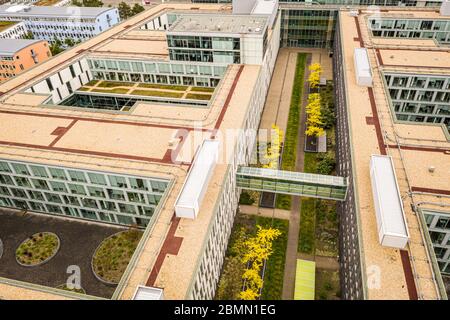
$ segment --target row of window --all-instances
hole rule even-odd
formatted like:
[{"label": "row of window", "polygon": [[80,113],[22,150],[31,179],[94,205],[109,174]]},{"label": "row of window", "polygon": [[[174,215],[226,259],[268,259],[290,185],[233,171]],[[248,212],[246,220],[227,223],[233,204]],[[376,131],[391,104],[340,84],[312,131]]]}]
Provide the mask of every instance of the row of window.
[{"label": "row of window", "polygon": [[183,74],[196,75],[221,76],[225,73],[226,66],[220,66],[198,65],[192,64],[158,63],[149,63],[137,61],[113,60],[88,59],[88,64],[91,70],[101,70],[122,71],[142,73],[144,72],[152,74],[162,73],[163,74]]},{"label": "row of window", "polygon": [[[0,172],[13,173],[32,177],[45,178],[51,178],[59,180],[78,182],[87,183],[104,186],[108,186],[127,189],[133,189],[137,190],[158,192],[163,193],[167,186],[167,182],[130,177],[103,174],[92,172],[86,172],[75,170],[52,167],[47,167],[35,165],[28,165],[21,163],[17,163],[13,162],[9,163],[0,160]],[[8,175],[1,174],[0,177],[4,181],[10,181],[13,179]],[[31,180],[39,181],[44,181],[46,180],[32,179]]]},{"label": "row of window", "polygon": [[112,213],[81,208],[72,207],[31,201],[29,201],[0,197],[0,206],[27,209],[38,212],[43,212],[60,215],[65,215],[73,217],[106,222],[109,223],[125,225],[136,225],[142,227],[146,227],[150,221],[151,217],[143,216],[136,217],[124,214]]}]

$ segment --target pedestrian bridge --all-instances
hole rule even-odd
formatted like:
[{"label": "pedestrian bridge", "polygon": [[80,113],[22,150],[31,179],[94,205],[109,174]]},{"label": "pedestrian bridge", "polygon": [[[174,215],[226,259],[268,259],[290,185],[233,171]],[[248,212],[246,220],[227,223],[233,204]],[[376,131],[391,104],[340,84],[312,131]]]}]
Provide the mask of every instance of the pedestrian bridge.
[{"label": "pedestrian bridge", "polygon": [[344,201],[346,197],[348,184],[348,179],[343,177],[287,171],[253,167],[239,167],[236,175],[237,181],[237,186],[244,189],[306,197]]}]

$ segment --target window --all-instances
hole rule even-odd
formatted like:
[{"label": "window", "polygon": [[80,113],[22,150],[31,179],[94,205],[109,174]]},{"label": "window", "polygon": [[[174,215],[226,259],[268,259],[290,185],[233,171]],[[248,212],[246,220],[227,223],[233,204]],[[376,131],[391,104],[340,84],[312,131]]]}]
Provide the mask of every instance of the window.
[{"label": "window", "polygon": [[14,181],[15,180],[17,185],[23,187],[31,187],[31,184],[27,178],[23,177],[16,177],[18,176],[14,177]]},{"label": "window", "polygon": [[90,196],[106,198],[106,196],[102,188],[95,187],[89,186],[87,188]]},{"label": "window", "polygon": [[135,209],[136,208],[132,205],[127,204],[119,203],[119,208],[120,212],[124,213],[135,214],[136,214]]},{"label": "window", "polygon": [[44,167],[37,166],[31,165],[29,166],[34,176],[40,177],[44,177],[44,178],[48,177],[48,176]]},{"label": "window", "polygon": [[67,192],[67,189],[64,183],[52,181],[50,181],[50,184],[53,190],[57,192]]},{"label": "window", "polygon": [[9,167],[8,163],[4,162],[0,162],[0,171],[3,172],[12,172],[10,167]]},{"label": "window", "polygon": [[68,187],[71,193],[74,194],[82,195],[86,195],[86,192],[83,186],[82,185],[72,184],[68,184]]},{"label": "window", "polygon": [[62,203],[62,201],[60,197],[58,196],[60,195],[49,193],[45,193],[45,197],[46,197],[48,202],[58,203]]},{"label": "window", "polygon": [[81,201],[83,206],[85,207],[94,208],[98,208],[97,205],[96,201],[94,199],[86,198],[82,198]]},{"label": "window", "polygon": [[26,175],[30,175],[30,174],[26,166],[22,164],[16,163],[12,163],[11,165],[16,173],[19,174]]},{"label": "window", "polygon": [[105,185],[107,184],[105,179],[104,175],[93,173],[89,173],[91,172],[87,173],[91,182],[91,183],[101,185]]},{"label": "window", "polygon": [[62,180],[67,180],[66,174],[65,174],[64,170],[57,168],[49,168],[49,171],[52,177],[52,178]]},{"label": "window", "polygon": [[0,174],[0,183],[10,185],[14,185],[14,183],[11,177],[9,176]]},{"label": "window", "polygon": [[74,171],[70,170],[68,172],[70,177],[72,181],[83,182],[87,182],[86,178],[83,172],[78,171]]},{"label": "window", "polygon": [[144,180],[143,179],[135,178],[129,178],[130,184],[132,189],[147,190],[148,190],[148,188]]},{"label": "window", "polygon": [[122,191],[118,190],[111,189],[107,189],[108,195],[110,199],[121,200],[125,200],[125,197]]},{"label": "window", "polygon": [[35,188],[44,190],[48,190],[50,189],[46,181],[45,180],[37,179],[30,179],[32,182]]},{"label": "window", "polygon": [[112,175],[108,176],[111,186],[116,187],[123,188],[127,188],[127,185],[126,180],[124,177],[116,176],[110,176]]}]

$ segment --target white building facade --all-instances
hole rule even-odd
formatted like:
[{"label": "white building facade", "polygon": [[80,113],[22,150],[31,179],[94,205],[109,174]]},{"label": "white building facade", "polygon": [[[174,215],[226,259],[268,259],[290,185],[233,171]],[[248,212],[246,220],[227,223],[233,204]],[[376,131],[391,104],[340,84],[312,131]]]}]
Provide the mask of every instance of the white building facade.
[{"label": "white building facade", "polygon": [[0,39],[22,39],[27,35],[28,31],[28,30],[24,22],[17,22],[6,29],[0,32]]},{"label": "white building facade", "polygon": [[24,23],[28,31],[32,33],[35,39],[46,40],[52,43],[56,38],[62,41],[69,39],[76,41],[84,41],[93,37],[119,23],[120,19],[117,8],[64,7],[46,7],[19,5],[6,6],[8,5],[0,6],[0,20],[11,21],[20,21]]}]

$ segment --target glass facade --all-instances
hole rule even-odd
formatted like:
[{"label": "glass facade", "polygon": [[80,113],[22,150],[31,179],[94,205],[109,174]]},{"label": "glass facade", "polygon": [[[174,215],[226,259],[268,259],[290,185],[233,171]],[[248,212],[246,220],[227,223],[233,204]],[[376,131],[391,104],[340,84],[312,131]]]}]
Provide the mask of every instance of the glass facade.
[{"label": "glass facade", "polygon": [[399,19],[377,18],[375,19],[369,19],[369,25],[372,31],[372,35],[376,37],[401,38],[434,39],[440,43],[445,44],[450,44],[450,20],[445,20],[441,19],[437,20],[409,19]]},{"label": "glass facade", "polygon": [[450,132],[450,76],[406,74],[402,74],[384,73],[385,79],[392,105],[394,111],[398,120],[405,121],[444,124]]},{"label": "glass facade", "polygon": [[167,35],[170,59],[174,61],[212,62],[229,64],[236,63],[236,64],[240,63],[240,38],[224,37],[189,36],[171,35]]},{"label": "glass facade", "polygon": [[139,227],[146,227],[151,221],[159,202],[163,196],[169,183],[167,180],[84,170],[20,162],[0,160],[0,206],[23,209],[52,214],[122,225],[135,225]]},{"label": "glass facade", "polygon": [[344,200],[346,196],[347,186],[346,178],[339,177],[305,173],[276,170],[251,167],[240,167],[236,175],[237,186],[243,188],[253,190],[271,192],[301,196],[313,197],[317,198],[339,200]]},{"label": "glass facade", "polygon": [[332,48],[333,44],[336,22],[338,14],[338,10],[317,10],[283,9],[281,11],[281,45],[284,47],[299,47],[322,48]]},{"label": "glass facade", "polygon": [[428,229],[432,245],[433,245],[434,251],[441,273],[445,274],[450,275],[450,212],[444,213],[446,212],[424,211],[424,216]]},{"label": "glass facade", "polygon": [[159,84],[182,85],[187,85],[211,87],[216,87],[220,81],[226,70],[227,65],[206,65],[179,63],[157,62],[153,62],[126,60],[99,59],[91,57],[87,60],[89,67],[92,72],[93,79],[100,80],[131,82],[139,82]]}]

